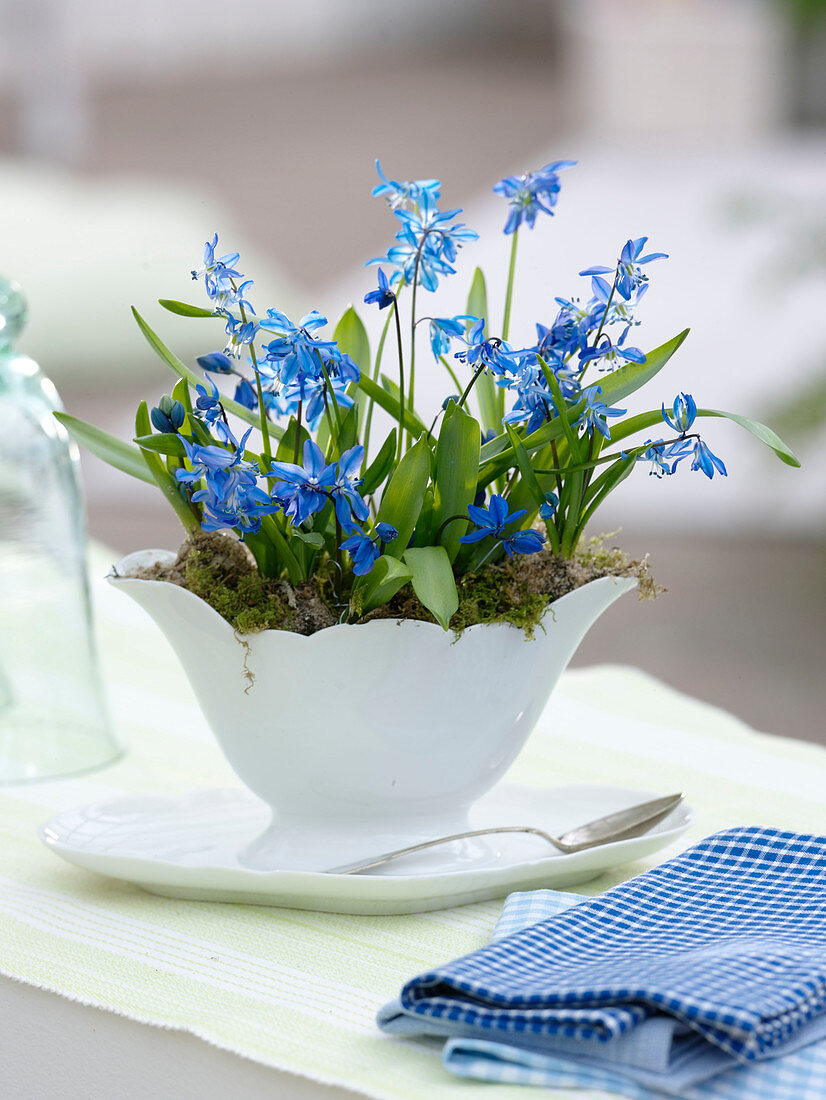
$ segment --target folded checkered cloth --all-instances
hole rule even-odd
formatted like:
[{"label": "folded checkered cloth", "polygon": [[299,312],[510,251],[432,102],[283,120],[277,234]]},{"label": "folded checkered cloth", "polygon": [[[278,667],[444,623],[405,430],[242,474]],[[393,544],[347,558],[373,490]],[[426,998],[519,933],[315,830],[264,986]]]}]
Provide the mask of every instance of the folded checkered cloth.
[{"label": "folded checkered cloth", "polygon": [[[412,981],[403,990],[401,1001],[384,1009],[379,1024],[392,1033],[457,1035],[446,1051],[448,1065],[459,1072],[470,1039],[510,1045],[533,1057],[575,1058],[580,1066],[629,1073],[640,1086],[675,1091],[724,1073],[738,1065],[786,1054],[826,1036],[826,839],[754,828],[719,833],[673,860],[597,898],[589,900]],[[491,1053],[475,1052],[486,1062]]]}]

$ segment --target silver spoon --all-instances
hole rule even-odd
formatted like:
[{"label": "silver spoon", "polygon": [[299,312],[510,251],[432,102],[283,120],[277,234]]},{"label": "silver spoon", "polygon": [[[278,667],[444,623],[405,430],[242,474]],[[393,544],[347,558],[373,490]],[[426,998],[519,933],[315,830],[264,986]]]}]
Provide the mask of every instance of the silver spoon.
[{"label": "silver spoon", "polygon": [[664,818],[683,801],[685,793],[679,793],[652,800],[600,818],[566,832],[561,837],[556,837],[538,828],[529,826],[509,826],[493,827],[454,834],[423,842],[366,859],[342,865],[328,870],[328,874],[355,874],[375,868],[403,856],[462,839],[502,833],[524,833],[539,836],[564,854],[569,854],[604,844],[639,836]]}]

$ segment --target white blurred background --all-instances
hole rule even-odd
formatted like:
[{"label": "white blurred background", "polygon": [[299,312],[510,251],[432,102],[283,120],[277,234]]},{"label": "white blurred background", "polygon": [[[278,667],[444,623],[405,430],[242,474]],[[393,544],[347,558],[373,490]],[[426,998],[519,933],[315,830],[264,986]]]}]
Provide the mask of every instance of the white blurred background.
[{"label": "white blurred background", "polygon": [[[567,157],[580,163],[565,175],[557,215],[521,236],[513,337],[528,343],[535,320],[550,321],[553,296],[588,292],[576,272],[594,263],[611,264],[626,237],[646,235],[672,258],[653,266],[637,342],[650,349],[688,325],[692,336],[642,400],[650,408],[686,389],[702,404],[768,419],[799,453],[804,468],[792,471],[727,421],[708,421],[705,436],[729,467],[729,478],[710,481],[686,469],[661,483],[640,469],[611,499],[596,525],[635,555],[650,551],[654,573],[670,590],[655,606],[618,603],[584,645],[577,659],[637,664],[767,730],[826,741],[822,669],[826,631],[823,537],[826,526],[826,354],[821,329],[826,310],[826,0],[303,0],[252,0],[230,7],[215,0],[0,0],[0,268],[28,291],[32,318],[23,344],[56,382],[70,411],[129,438],[136,400],[155,401],[173,382],[136,332],[128,308],[134,303],[185,360],[222,344],[217,325],[171,317],[154,304],[158,296],[199,300],[189,275],[211,233],[242,254],[242,270],[256,280],[255,303],[301,314],[318,307],[333,320],[374,283],[364,261],[387,250],[396,226],[384,203],[371,197],[377,155],[394,178],[440,177],[445,205],[464,207],[467,222],[481,234],[426,312],[460,312],[474,265],[487,271],[494,317],[500,313],[507,258],[503,202],[489,191],[497,179]],[[85,459],[91,533],[117,551],[177,544],[181,535],[159,496]],[[446,391],[435,368],[421,379],[420,410],[436,409]]]}]

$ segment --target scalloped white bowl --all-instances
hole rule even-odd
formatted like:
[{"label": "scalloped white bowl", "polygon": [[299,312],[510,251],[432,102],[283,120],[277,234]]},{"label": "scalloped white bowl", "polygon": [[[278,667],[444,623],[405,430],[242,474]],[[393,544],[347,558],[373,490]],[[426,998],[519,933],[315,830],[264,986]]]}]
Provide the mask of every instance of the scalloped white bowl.
[{"label": "scalloped white bowl", "polygon": [[429,622],[377,620],[361,625],[336,625],[307,637],[287,631],[268,630],[241,638],[215,610],[193,593],[174,584],[129,576],[144,566],[175,559],[170,551],[146,550],[123,557],[108,579],[140,604],[153,618],[175,649],[221,748],[240,780],[272,808],[272,825],[240,855],[246,865],[259,870],[292,869],[316,870],[467,828],[469,807],[498,782],[525,743],[561,674],[589,627],[616,598],[637,585],[635,579],[606,577],[589,583],[551,603],[533,639],[507,624],[472,625],[458,637]]}]

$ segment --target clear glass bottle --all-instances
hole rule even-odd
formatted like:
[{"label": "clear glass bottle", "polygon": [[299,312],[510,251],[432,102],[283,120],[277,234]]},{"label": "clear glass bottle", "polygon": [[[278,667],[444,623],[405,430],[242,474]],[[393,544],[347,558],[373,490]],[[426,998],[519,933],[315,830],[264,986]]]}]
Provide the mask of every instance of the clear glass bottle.
[{"label": "clear glass bottle", "polygon": [[24,782],[89,771],[114,761],[122,753],[111,732],[101,684],[93,632],[86,563],[86,530],[76,448],[51,413],[62,407],[57,392],[32,359],[15,351],[14,345],[26,321],[26,303],[18,287],[0,275],[0,783]]}]

